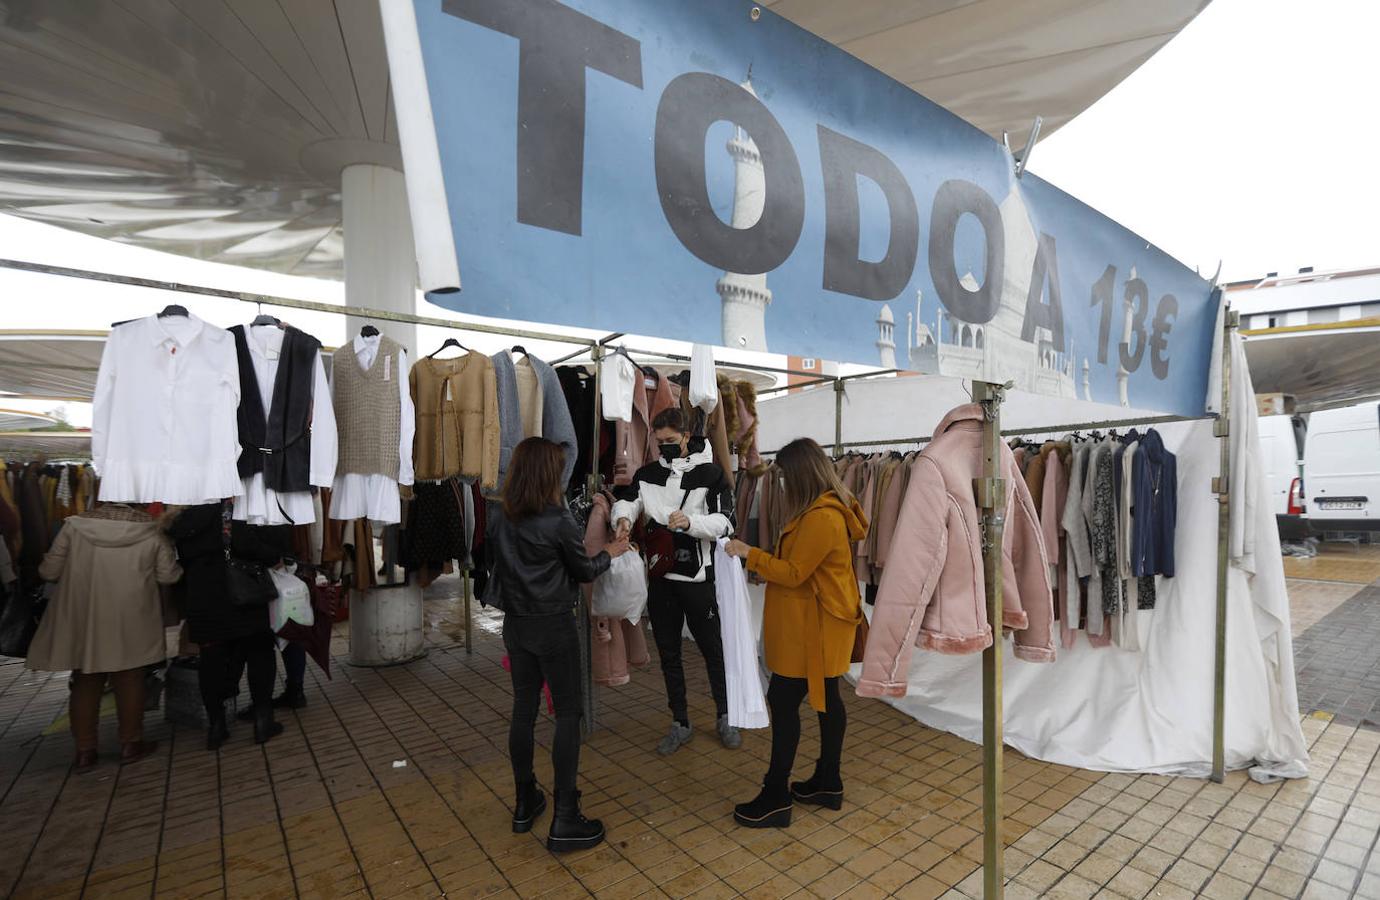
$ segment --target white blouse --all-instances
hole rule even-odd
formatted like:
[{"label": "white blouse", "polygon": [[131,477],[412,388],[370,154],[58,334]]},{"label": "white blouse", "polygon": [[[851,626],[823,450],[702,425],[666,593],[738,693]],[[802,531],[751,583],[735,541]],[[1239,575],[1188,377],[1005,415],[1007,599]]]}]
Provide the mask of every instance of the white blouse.
[{"label": "white blouse", "polygon": [[238,362],[232,335],[191,315],[143,318],[112,328],[103,353],[93,400],[92,450],[94,467],[100,478],[100,501],[192,505],[214,502],[243,493],[237,470],[238,453],[237,412],[239,397]]},{"label": "white blouse", "polygon": [[[244,493],[234,501],[233,518],[255,525],[312,524],[317,518],[311,491],[277,492],[267,487],[261,472],[243,480]],[[309,484],[319,487],[331,487],[335,473],[338,453],[337,431],[331,395],[319,350],[315,360],[312,403]],[[246,341],[254,367],[261,402],[266,420],[270,412],[285,331],[273,325],[246,326]]]},{"label": "white blouse", "polygon": [[[330,518],[340,520],[366,518],[382,524],[398,524],[401,520],[401,504],[398,485],[411,485],[414,479],[413,446],[415,427],[415,409],[411,399],[406,374],[409,370],[406,351],[400,349],[397,360],[391,364],[390,376],[398,383],[401,405],[399,448],[399,477],[397,481],[385,475],[337,474],[332,490]],[[369,337],[355,336],[353,346],[361,369],[368,371],[376,362],[382,335]]]}]

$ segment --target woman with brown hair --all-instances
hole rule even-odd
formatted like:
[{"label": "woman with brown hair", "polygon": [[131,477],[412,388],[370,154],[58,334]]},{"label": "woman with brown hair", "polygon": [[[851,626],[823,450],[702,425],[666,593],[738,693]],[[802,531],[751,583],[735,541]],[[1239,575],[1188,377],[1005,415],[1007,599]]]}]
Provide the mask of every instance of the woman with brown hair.
[{"label": "woman with brown hair", "polygon": [[[767,583],[762,632],[766,664],[772,674],[767,694],[772,730],[771,762],[758,797],[735,808],[734,819],[749,828],[789,826],[794,800],[838,810],[842,806],[843,790],[840,771],[846,716],[839,691],[839,679],[849,668],[857,629],[862,616],[858,585],[853,566],[853,544],[867,535],[867,521],[859,504],[839,480],[830,460],[817,443],[804,437],[785,446],[777,456],[777,466],[784,478],[785,524],[775,553],[769,553],[736,540],[729,542],[727,553],[746,560],[746,568]],[[822,748],[811,779],[788,784],[800,736],[799,705],[807,697],[818,714]]]},{"label": "woman with brown hair", "polygon": [[583,534],[563,502],[563,450],[550,440],[533,437],[520,442],[511,457],[501,505],[490,513],[486,546],[491,569],[484,602],[504,611],[503,638],[510,661],[514,696],[509,745],[517,796],[512,825],[514,833],[527,833],[547,806],[545,796],[536,785],[533,767],[534,733],[543,680],[550,689],[557,724],[551,750],[555,777],[555,808],[546,846],[558,852],[589,848],[604,840],[603,824],[581,816],[577,780],[581,714],[579,651],[575,618],[577,583],[590,583],[609,568],[611,558],[629,551],[628,539],[618,539],[592,558],[585,554]]}]

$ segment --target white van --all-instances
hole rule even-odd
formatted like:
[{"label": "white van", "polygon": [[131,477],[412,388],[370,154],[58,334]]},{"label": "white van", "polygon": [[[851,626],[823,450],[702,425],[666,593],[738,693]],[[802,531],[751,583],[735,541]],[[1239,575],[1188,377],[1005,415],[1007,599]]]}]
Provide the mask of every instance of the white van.
[{"label": "white van", "polygon": [[1272,415],[1259,417],[1258,426],[1262,455],[1262,469],[1269,493],[1271,509],[1276,516],[1281,538],[1285,540],[1301,540],[1307,534],[1307,527],[1301,466],[1305,427],[1301,419],[1287,415]]},{"label": "white van", "polygon": [[1305,493],[1309,518],[1313,531],[1380,531],[1380,403],[1370,402],[1347,408],[1314,412],[1309,416],[1305,452]]}]

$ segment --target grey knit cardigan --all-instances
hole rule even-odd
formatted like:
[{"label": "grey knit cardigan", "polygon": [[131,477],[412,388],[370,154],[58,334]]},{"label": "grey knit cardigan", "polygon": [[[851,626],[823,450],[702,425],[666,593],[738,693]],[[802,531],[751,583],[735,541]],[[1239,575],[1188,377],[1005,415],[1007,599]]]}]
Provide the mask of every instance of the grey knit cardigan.
[{"label": "grey knit cardigan", "polygon": [[[562,488],[567,487],[573,472],[577,455],[577,443],[575,427],[557,374],[551,366],[529,353],[528,358],[538,379],[543,397],[542,436],[560,445],[565,459],[562,475]],[[509,351],[504,350],[491,357],[496,372],[500,425],[500,452],[498,482],[499,490],[504,484],[513,451],[524,437],[521,412],[519,406],[515,364]]]}]

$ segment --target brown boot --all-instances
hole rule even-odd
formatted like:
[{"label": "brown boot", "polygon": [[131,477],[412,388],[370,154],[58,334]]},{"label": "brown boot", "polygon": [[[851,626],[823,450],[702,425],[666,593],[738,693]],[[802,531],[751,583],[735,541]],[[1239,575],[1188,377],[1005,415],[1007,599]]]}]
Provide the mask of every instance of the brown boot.
[{"label": "brown boot", "polygon": [[121,766],[136,762],[152,754],[158,747],[158,741],[142,741],[123,743],[120,759]]}]

